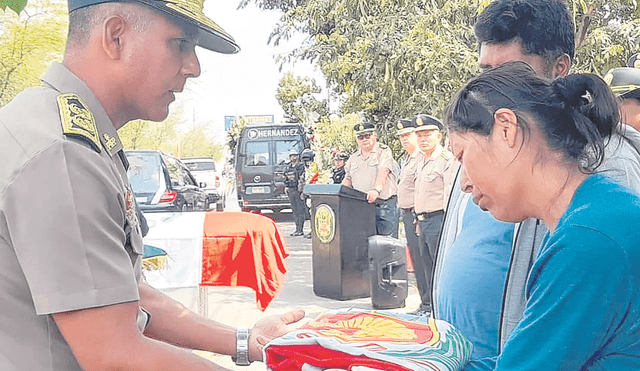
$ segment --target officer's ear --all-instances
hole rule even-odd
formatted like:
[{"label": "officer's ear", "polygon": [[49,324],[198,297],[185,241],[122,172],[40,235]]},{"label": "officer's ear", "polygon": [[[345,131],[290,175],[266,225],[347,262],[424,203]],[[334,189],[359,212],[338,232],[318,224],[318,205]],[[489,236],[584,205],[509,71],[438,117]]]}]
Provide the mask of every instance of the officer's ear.
[{"label": "officer's ear", "polygon": [[103,23],[103,30],[102,45],[105,52],[111,59],[118,59],[121,57],[123,44],[123,36],[126,24],[125,20],[120,15],[112,15]]}]

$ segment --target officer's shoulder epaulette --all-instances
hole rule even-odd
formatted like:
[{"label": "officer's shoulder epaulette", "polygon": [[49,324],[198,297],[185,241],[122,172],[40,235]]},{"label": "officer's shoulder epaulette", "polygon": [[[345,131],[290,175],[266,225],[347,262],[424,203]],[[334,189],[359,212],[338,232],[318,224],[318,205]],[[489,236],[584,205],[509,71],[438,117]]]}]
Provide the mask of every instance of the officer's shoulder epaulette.
[{"label": "officer's shoulder epaulette", "polygon": [[93,114],[81,98],[75,94],[71,93],[65,93],[57,96],[58,105],[63,132],[65,136],[77,138],[87,141],[93,149],[100,153],[101,149],[99,135]]},{"label": "officer's shoulder epaulette", "polygon": [[379,144],[380,148],[385,149],[389,148],[386,144],[380,143]]},{"label": "officer's shoulder epaulette", "polygon": [[453,158],[453,154],[449,151],[447,150],[445,150],[441,152],[441,157],[442,157],[447,160],[449,160]]}]

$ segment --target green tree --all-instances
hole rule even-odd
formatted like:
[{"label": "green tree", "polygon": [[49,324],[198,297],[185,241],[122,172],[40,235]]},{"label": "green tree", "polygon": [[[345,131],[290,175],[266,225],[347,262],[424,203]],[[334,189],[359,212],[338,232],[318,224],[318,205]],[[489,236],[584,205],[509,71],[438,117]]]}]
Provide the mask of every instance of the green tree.
[{"label": "green tree", "polygon": [[[68,20],[65,2],[61,1],[31,1],[24,11],[19,15],[11,11],[4,11],[0,16],[0,106],[4,105],[21,91],[30,86],[38,85],[40,79],[52,60],[61,61],[66,41]],[[11,4],[18,3],[10,0],[11,9],[18,11]],[[0,8],[4,9],[1,4]]]},{"label": "green tree", "polygon": [[308,123],[310,115],[324,116],[328,115],[327,100],[318,100],[315,96],[323,91],[316,83],[315,79],[308,77],[295,77],[292,72],[288,72],[280,79],[276,94],[277,99],[284,112],[285,119],[290,122]]},{"label": "green tree", "polygon": [[[441,117],[445,107],[457,90],[471,77],[479,73],[477,65],[477,49],[472,26],[478,14],[489,4],[489,0],[241,0],[240,7],[252,2],[265,9],[280,9],[284,14],[271,36],[270,43],[277,44],[298,31],[308,35],[305,43],[290,53],[279,57],[281,63],[309,60],[317,64],[327,80],[334,94],[341,97],[341,113],[363,113],[366,120],[377,123],[382,141],[399,148],[389,125],[402,118],[409,118],[418,113],[428,113]],[[637,5],[634,0],[574,0],[567,2],[573,14],[576,26],[578,48],[573,71],[603,74],[611,67],[621,66],[630,55],[640,50],[640,24]]]}]

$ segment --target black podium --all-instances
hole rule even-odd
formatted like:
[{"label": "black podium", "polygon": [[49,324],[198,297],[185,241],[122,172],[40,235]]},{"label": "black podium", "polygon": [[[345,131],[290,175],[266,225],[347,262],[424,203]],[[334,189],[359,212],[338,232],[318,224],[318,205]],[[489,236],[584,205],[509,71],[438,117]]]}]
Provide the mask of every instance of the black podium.
[{"label": "black podium", "polygon": [[366,297],[370,296],[370,285],[368,255],[368,237],[375,235],[375,206],[366,202],[366,194],[355,189],[337,184],[330,185],[324,184],[310,184],[305,186],[303,192],[310,196],[311,202],[312,241],[313,285],[314,293],[319,296],[340,300],[345,300]]}]

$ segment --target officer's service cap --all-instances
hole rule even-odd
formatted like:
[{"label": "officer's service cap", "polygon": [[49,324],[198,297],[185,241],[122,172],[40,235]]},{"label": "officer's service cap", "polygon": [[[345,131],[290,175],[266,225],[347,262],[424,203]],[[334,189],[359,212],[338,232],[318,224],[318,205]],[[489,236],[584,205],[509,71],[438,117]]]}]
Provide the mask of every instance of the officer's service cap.
[{"label": "officer's service cap", "polygon": [[293,149],[289,151],[289,156],[293,156],[293,155],[297,156],[300,154],[295,150]]},{"label": "officer's service cap", "polygon": [[637,54],[634,54],[629,60],[630,67],[625,67],[615,68],[608,71],[604,78],[613,93],[614,93],[622,99],[628,99],[632,98],[636,99],[640,99],[640,62],[637,58]]},{"label": "officer's service cap", "polygon": [[357,124],[354,126],[354,130],[356,134],[357,135],[365,133],[371,133],[375,131],[375,126],[370,123],[364,122],[362,123]]},{"label": "officer's service cap", "polygon": [[414,132],[415,130],[415,123],[411,120],[405,119],[401,119],[396,123],[397,135],[399,136],[408,133]]},{"label": "officer's service cap", "polygon": [[428,130],[436,130],[443,131],[444,127],[441,121],[434,117],[430,115],[424,114],[420,114],[414,117],[412,121],[415,125],[415,131],[418,132]]},{"label": "officer's service cap", "polygon": [[334,160],[340,160],[344,161],[348,160],[349,156],[346,153],[342,152],[337,152],[334,156]]},{"label": "officer's service cap", "polygon": [[196,44],[206,49],[222,53],[229,54],[237,53],[240,49],[233,37],[203,13],[203,6],[204,0],[137,0],[133,1],[129,0],[68,0],[69,12],[88,6],[108,2],[136,2],[144,4],[153,8],[173,18],[196,26],[198,30]]}]

